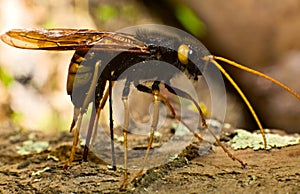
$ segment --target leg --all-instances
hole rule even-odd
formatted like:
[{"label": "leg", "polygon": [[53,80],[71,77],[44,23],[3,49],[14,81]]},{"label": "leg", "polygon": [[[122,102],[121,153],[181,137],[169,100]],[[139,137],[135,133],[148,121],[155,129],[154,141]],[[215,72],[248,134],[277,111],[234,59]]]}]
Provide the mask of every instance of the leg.
[{"label": "leg", "polygon": [[[77,118],[74,118],[74,119],[71,127],[75,128],[74,135],[73,143],[70,156],[68,161],[65,164],[63,168],[66,169],[72,162],[73,161],[76,150],[76,149],[78,142],[80,130],[82,119],[83,114],[85,113],[89,103],[91,102],[91,96],[95,89],[98,77],[98,70],[101,63],[101,61],[97,61],[97,62],[95,65],[94,74],[92,79],[91,84],[85,99],[84,100],[82,107],[80,109],[78,116],[78,121]],[[74,112],[74,116],[75,115],[76,107]],[[73,129],[69,130],[72,131],[72,130]],[[74,121],[75,119],[75,123]]]},{"label": "leg", "polygon": [[199,113],[200,118],[199,121],[198,128],[200,128],[200,121],[202,121],[202,125],[207,128],[207,125],[203,111],[201,109],[196,101],[187,93],[179,89],[174,87],[170,87],[169,85],[165,84],[164,84],[168,91],[171,92],[171,93],[176,95],[187,99],[192,101],[196,107]]},{"label": "leg", "polygon": [[98,129],[94,128],[95,124],[96,113],[96,109],[95,106],[93,106],[91,115],[89,123],[88,130],[86,138],[86,140],[84,148],[83,157],[83,161],[87,162],[88,150],[89,152],[90,141],[93,131],[97,130]]},{"label": "leg", "polygon": [[[204,115],[201,114],[201,109],[198,104],[190,95],[183,91],[177,88],[173,87],[173,88],[165,84],[165,85],[168,90],[169,91],[174,94],[187,99],[192,100],[198,110],[201,117],[201,119],[205,128],[207,128],[212,135],[215,139],[217,143],[232,160],[236,160],[244,167],[246,164],[242,161],[229,152],[215,135],[212,131],[208,126],[205,121]],[[160,93],[158,95],[161,100],[167,105],[171,112],[173,117],[184,125],[190,132],[194,134],[194,135],[200,142],[203,141],[203,140],[199,134],[197,133],[186,124],[181,118],[177,116],[174,109],[167,99]],[[136,87],[141,91],[148,93],[151,93],[151,89],[146,86],[140,84]]]},{"label": "leg", "polygon": [[[99,103],[99,105],[97,109],[97,113],[96,114],[97,116],[94,128],[95,129],[93,135],[92,134],[92,139],[90,147],[92,147],[94,145],[95,137],[97,136],[97,132],[99,120],[100,119],[101,109],[102,111],[105,105],[109,95],[109,91],[107,90],[106,90],[104,95],[102,99],[101,103]],[[104,91],[105,90],[105,86],[103,86],[103,90],[101,91]],[[105,84],[106,86],[106,83]]]},{"label": "leg", "polygon": [[109,80],[109,89],[108,87],[109,93],[109,109],[110,117],[109,115],[110,119],[110,132],[111,146],[112,160],[112,164],[113,170],[116,170],[116,162],[115,157],[114,144],[114,140],[113,123],[112,100],[112,86],[113,84],[111,80]]},{"label": "leg", "polygon": [[[229,152],[215,135],[211,129],[210,129],[205,120],[203,112],[197,102],[187,93],[175,87],[171,87],[166,84],[165,85],[165,86],[168,90],[169,91],[174,94],[179,96],[190,100],[193,101],[194,104],[199,112],[199,114],[201,117],[202,123],[205,128],[209,131],[216,141],[217,143],[224,151],[232,160],[236,160],[244,167],[245,167],[245,163],[239,159]],[[182,124],[184,122],[180,120],[179,120]],[[199,139],[198,136],[199,136],[198,133],[196,137]],[[195,136],[195,132],[193,130],[193,132]],[[191,130],[189,127],[188,129],[191,131]],[[176,115],[173,116],[176,118]],[[162,98],[160,99],[164,99],[166,98]],[[202,137],[201,139],[203,140]]]},{"label": "leg", "polygon": [[[173,118],[174,118],[183,124],[200,142],[203,141],[203,140],[199,134],[197,133],[186,124],[181,118],[177,116],[175,111],[173,107],[169,102],[166,97],[164,97],[161,93],[157,93],[158,97],[165,103],[171,112]],[[138,90],[146,93],[153,94],[152,89],[148,88],[148,87],[141,84],[140,84],[136,86]],[[182,91],[185,95],[189,95],[188,94]],[[201,110],[200,108],[199,106],[199,110]],[[173,94],[177,95],[176,93]]]},{"label": "leg", "polygon": [[[100,115],[100,108],[99,110],[100,102],[99,102],[102,98],[101,104],[104,99],[102,99],[103,96],[103,91],[105,90],[106,82],[107,81],[100,80],[98,79],[97,87],[96,85],[92,87],[98,88],[92,92],[96,91],[94,103],[90,119],[87,133],[86,140],[84,148],[83,157],[83,161],[87,161],[88,152],[90,148],[91,137],[92,138],[94,139],[95,135],[96,137],[98,122]],[[94,141],[94,140],[92,140],[92,145]],[[97,71],[98,73],[98,68]],[[97,115],[97,120],[96,118]]]},{"label": "leg", "polygon": [[[152,89],[146,88],[148,87],[143,87],[143,85],[137,85],[137,89],[143,92],[149,93],[150,90],[153,95],[153,98],[154,102],[152,123],[151,125],[149,139],[145,155],[143,161],[141,169],[139,171],[133,179],[134,180],[139,176],[141,175],[143,171],[146,164],[149,153],[153,142],[154,133],[157,129],[157,126],[159,118],[159,86],[160,82],[155,80],[152,86]],[[144,90],[145,88],[145,92]]]},{"label": "leg", "polygon": [[127,136],[129,124],[129,112],[128,101],[128,97],[130,90],[130,81],[128,80],[126,80],[122,95],[122,99],[124,107],[124,121],[123,128],[124,146],[124,178],[123,183],[122,183],[120,188],[123,189],[125,188],[128,180],[128,164],[127,166],[128,155]]}]

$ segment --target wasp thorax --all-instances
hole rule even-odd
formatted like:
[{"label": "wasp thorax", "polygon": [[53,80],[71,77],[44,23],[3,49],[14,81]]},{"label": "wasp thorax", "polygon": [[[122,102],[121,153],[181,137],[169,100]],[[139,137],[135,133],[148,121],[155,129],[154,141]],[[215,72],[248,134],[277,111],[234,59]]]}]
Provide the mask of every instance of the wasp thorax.
[{"label": "wasp thorax", "polygon": [[178,57],[179,61],[183,64],[188,64],[189,59],[189,55],[190,55],[192,51],[189,47],[189,46],[185,44],[181,44],[178,48]]}]

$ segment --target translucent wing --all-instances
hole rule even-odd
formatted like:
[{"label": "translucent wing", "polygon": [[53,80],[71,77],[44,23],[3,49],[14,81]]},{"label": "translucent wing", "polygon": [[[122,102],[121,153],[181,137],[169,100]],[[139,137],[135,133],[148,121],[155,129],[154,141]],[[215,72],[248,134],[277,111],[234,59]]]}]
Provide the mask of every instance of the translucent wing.
[{"label": "translucent wing", "polygon": [[87,49],[92,47],[99,50],[110,50],[140,52],[147,52],[147,47],[144,42],[139,40],[133,36],[128,34],[111,32],[103,32],[95,30],[83,29],[61,29],[17,29],[11,30],[2,35],[1,36],[2,41],[9,45],[19,48],[28,49],[56,50],[74,50],[87,48]]}]

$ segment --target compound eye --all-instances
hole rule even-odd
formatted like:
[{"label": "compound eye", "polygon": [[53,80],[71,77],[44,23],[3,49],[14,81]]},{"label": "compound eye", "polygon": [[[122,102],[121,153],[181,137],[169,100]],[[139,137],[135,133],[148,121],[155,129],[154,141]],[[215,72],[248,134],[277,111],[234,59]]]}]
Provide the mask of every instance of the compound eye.
[{"label": "compound eye", "polygon": [[189,46],[185,44],[181,44],[178,49],[178,58],[181,63],[186,65],[187,63],[188,65],[189,55],[193,54],[191,53],[192,51],[189,47]]}]

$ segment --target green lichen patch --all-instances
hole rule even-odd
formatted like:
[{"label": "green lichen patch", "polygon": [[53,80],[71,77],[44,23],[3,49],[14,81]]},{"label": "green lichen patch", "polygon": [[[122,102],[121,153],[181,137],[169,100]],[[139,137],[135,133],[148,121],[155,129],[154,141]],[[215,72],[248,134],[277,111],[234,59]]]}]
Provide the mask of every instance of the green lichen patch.
[{"label": "green lichen patch", "polygon": [[[231,145],[234,150],[250,148],[254,150],[264,149],[264,145],[262,136],[261,134],[253,133],[247,131],[242,129],[238,129],[234,131],[236,134],[231,141]],[[280,148],[292,145],[300,144],[300,137],[296,137],[292,135],[284,135],[284,136],[276,134],[265,134],[267,142],[267,150],[269,150],[273,148]]]},{"label": "green lichen patch", "polygon": [[21,155],[27,155],[33,153],[40,153],[49,148],[49,142],[43,141],[38,141],[28,140],[23,142],[22,146],[17,146],[17,153]]}]

